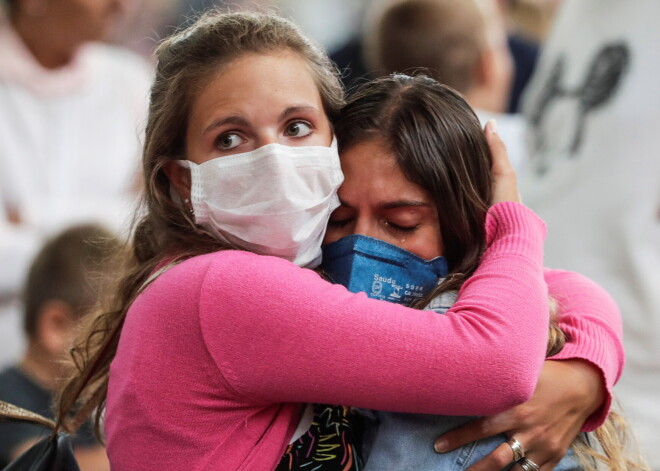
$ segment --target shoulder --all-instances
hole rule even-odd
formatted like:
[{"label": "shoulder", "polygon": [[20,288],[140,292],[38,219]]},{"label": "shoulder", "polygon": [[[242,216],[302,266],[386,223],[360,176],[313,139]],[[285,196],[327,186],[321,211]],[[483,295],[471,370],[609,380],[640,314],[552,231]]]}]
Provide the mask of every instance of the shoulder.
[{"label": "shoulder", "polygon": [[[46,416],[53,416],[49,413],[50,397],[40,398],[35,396],[34,390],[37,389],[37,396],[39,396],[38,388],[14,366],[0,372],[0,399],[33,412]],[[0,467],[4,467],[10,462],[10,458],[17,448],[27,441],[41,438],[47,434],[47,430],[43,427],[34,424],[24,423],[0,423]]]},{"label": "shoulder", "polygon": [[260,318],[265,310],[290,313],[309,311],[311,305],[317,305],[331,299],[335,302],[348,296],[354,296],[347,292],[343,286],[331,284],[314,271],[302,268],[284,259],[235,250],[224,250],[190,259],[173,268],[166,275],[171,278],[167,284],[161,292],[170,297],[169,292],[185,291],[188,298],[198,300],[198,312],[202,320],[211,319],[215,322],[230,319],[230,312],[245,317],[231,322],[243,322],[252,317]]},{"label": "shoulder", "polygon": [[9,367],[0,372],[0,399],[22,407],[21,405],[13,401],[15,397],[23,396],[25,388],[30,386],[31,382],[15,367]]},{"label": "shoulder", "polygon": [[594,308],[598,307],[609,311],[618,314],[619,310],[617,304],[609,293],[597,283],[589,278],[578,273],[564,270],[545,268],[544,277],[549,289],[549,294],[554,298],[561,302],[566,302],[570,300],[571,304],[578,305],[590,306]]},{"label": "shoulder", "polygon": [[31,380],[16,367],[9,367],[0,374],[0,399],[15,405],[43,415],[50,415],[49,410],[51,395],[45,390],[36,384]]},{"label": "shoulder", "polygon": [[586,291],[602,293],[607,296],[607,292],[599,285],[588,277],[576,272],[559,269],[544,268],[544,277],[549,286],[552,286],[563,291]]},{"label": "shoulder", "polygon": [[93,43],[86,46],[82,54],[83,59],[92,69],[95,74],[103,73],[105,77],[122,80],[129,84],[131,83],[136,87],[147,88],[153,77],[153,68],[144,58],[133,52],[128,49],[108,44],[98,43]]},{"label": "shoulder", "polygon": [[97,64],[108,65],[121,65],[126,67],[132,72],[150,75],[152,68],[149,64],[143,57],[128,49],[110,44],[102,43],[92,43],[84,46],[84,56],[89,60],[94,60]]},{"label": "shoulder", "polygon": [[226,286],[238,287],[247,284],[254,286],[258,285],[265,289],[270,285],[285,286],[291,283],[304,284],[308,282],[322,281],[318,274],[311,270],[301,268],[291,262],[278,257],[260,255],[249,252],[237,250],[226,250],[200,257],[195,263],[209,265],[206,274],[205,285],[215,285],[220,281]]},{"label": "shoulder", "polygon": [[239,250],[223,250],[194,257],[184,261],[169,269],[159,277],[164,281],[167,280],[180,286],[184,280],[188,284],[199,284],[203,291],[218,289],[225,289],[248,285],[255,286],[286,285],[291,282],[301,283],[312,282],[318,282],[325,283],[315,271],[301,268],[286,260],[276,257],[261,255]]}]

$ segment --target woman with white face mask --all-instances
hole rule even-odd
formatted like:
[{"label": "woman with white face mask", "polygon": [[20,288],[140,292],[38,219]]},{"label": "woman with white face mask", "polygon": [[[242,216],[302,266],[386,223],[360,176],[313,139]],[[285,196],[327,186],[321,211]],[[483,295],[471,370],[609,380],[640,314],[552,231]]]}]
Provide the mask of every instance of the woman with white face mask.
[{"label": "woman with white face mask", "polygon": [[[75,354],[82,372],[68,383],[60,402],[60,426],[64,426],[72,409],[82,416],[95,408],[100,416],[104,413],[109,456],[113,469],[212,469],[275,470],[288,445],[310,429],[305,403],[347,404],[376,409],[431,413],[484,414],[499,412],[528,399],[534,389],[544,355],[548,316],[547,291],[542,268],[543,222],[516,201],[518,192],[507,171],[499,181],[503,188],[486,221],[487,249],[474,277],[462,288],[461,301],[446,316],[426,315],[402,306],[373,300],[324,281],[316,272],[302,268],[318,265],[325,224],[338,203],[336,191],[342,180],[331,124],[343,103],[343,91],[328,59],[284,19],[254,13],[208,14],[189,29],[165,41],[159,48],[157,74],[152,91],[144,154],[145,206],[133,238],[133,265],[122,280],[111,309],[99,314]],[[334,463],[344,469],[357,469],[356,452],[348,443]],[[496,157],[506,168],[506,155],[501,148]]]}]

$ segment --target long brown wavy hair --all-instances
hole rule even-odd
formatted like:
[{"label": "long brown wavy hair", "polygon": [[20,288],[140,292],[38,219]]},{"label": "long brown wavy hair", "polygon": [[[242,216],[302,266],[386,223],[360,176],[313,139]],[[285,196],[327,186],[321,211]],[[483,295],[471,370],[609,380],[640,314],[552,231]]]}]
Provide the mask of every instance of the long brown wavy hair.
[{"label": "long brown wavy hair", "polygon": [[324,110],[331,122],[343,105],[343,91],[337,70],[322,50],[303,35],[294,24],[272,13],[243,12],[229,13],[216,10],[205,13],[194,24],[163,41],[156,52],[157,62],[155,77],[151,92],[143,155],[144,189],[140,208],[136,216],[130,246],[130,253],[122,276],[114,288],[109,307],[92,316],[71,351],[75,372],[61,392],[57,401],[57,429],[74,430],[94,412],[96,433],[102,439],[100,425],[105,406],[110,365],[115,355],[127,311],[142,286],[157,266],[165,260],[181,259],[228,248],[195,223],[191,214],[170,197],[170,183],[162,168],[168,160],[185,158],[185,136],[192,102],[196,94],[217,71],[245,54],[262,54],[286,50],[292,51],[304,59],[320,92]]},{"label": "long brown wavy hair", "polygon": [[[478,118],[464,99],[457,91],[424,75],[412,76],[397,74],[361,85],[349,99],[336,126],[336,132],[340,153],[365,140],[378,139],[388,145],[404,175],[429,193],[436,207],[450,273],[442,283],[413,306],[421,309],[442,292],[459,289],[477,268],[485,248],[485,222],[492,191],[491,171],[492,157]],[[596,471],[598,461],[614,471],[649,470],[637,451],[635,440],[623,416],[613,409],[604,424],[589,435],[591,439],[589,443],[580,435],[572,446],[586,471]],[[547,358],[559,353],[568,339],[558,325],[556,301],[550,298],[551,315]]]}]

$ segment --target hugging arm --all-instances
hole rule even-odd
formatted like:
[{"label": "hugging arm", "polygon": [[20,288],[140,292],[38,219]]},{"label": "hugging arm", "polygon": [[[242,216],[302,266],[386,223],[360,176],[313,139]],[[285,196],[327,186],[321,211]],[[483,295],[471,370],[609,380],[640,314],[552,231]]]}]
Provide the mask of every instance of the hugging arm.
[{"label": "hugging arm", "polygon": [[462,288],[460,298],[445,317],[367,298],[363,293],[352,294],[343,287],[325,282],[316,274],[279,259],[232,251],[218,254],[216,264],[210,266],[200,298],[200,323],[207,348],[227,386],[243,399],[262,404],[294,402],[346,404],[382,410],[460,415],[496,413],[527,400],[533,391],[543,362],[548,319],[547,288],[543,278],[542,257],[543,224],[528,208],[507,201],[490,209],[487,225],[489,244],[480,267]]}]

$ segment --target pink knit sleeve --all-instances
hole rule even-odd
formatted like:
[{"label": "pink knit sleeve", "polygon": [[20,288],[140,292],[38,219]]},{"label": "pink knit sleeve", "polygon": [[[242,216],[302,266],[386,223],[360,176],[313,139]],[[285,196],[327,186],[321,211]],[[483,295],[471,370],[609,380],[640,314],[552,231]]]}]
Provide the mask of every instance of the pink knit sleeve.
[{"label": "pink knit sleeve", "polygon": [[445,316],[367,298],[363,293],[353,294],[341,286],[329,284],[312,271],[299,268],[283,260],[236,251],[219,252],[207,273],[200,298],[200,321],[206,346],[228,386],[243,401],[266,404],[288,402],[345,404],[382,410],[436,414],[493,414],[507,409],[528,399],[533,392],[543,363],[548,323],[547,287],[543,278],[542,251],[545,225],[532,211],[516,203],[501,203],[490,209],[487,222],[489,246],[477,271],[463,286],[459,300]]},{"label": "pink knit sleeve", "polygon": [[567,335],[569,340],[560,353],[552,357],[552,360],[562,360],[579,359],[587,361],[596,367],[601,373],[607,394],[604,404],[588,419],[583,428],[585,432],[591,431],[603,424],[609,412],[612,400],[612,388],[621,375],[625,359],[622,340],[622,322],[617,305],[605,290],[589,279],[576,273],[558,270],[547,270],[545,276],[550,295],[557,300],[559,307],[559,325]]}]

